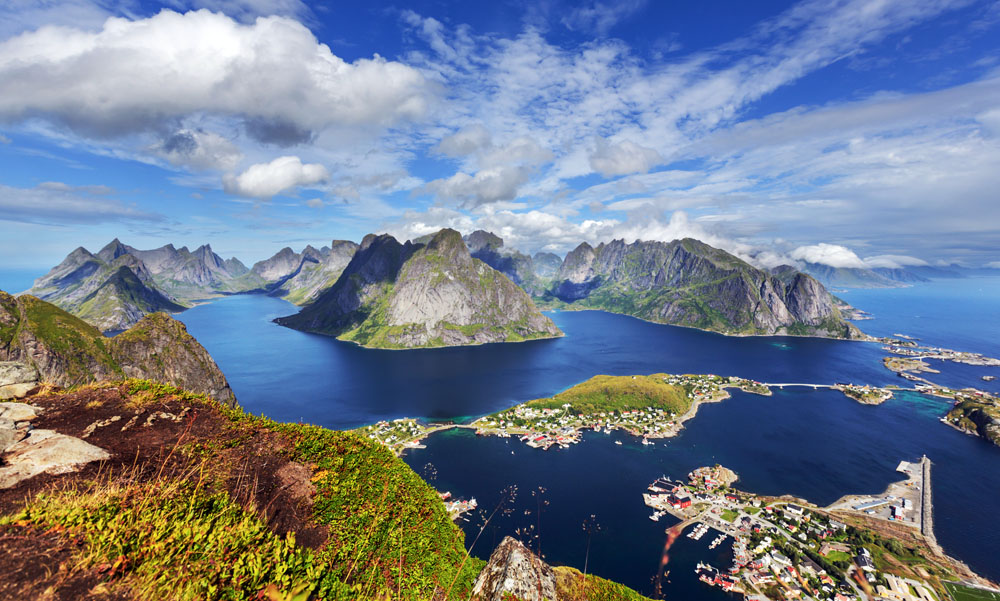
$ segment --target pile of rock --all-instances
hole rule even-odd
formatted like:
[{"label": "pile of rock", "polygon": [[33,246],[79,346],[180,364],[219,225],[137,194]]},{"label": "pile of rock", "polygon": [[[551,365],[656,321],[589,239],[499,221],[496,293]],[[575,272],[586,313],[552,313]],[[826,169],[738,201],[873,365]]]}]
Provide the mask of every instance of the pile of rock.
[{"label": "pile of rock", "polygon": [[22,481],[42,473],[57,474],[72,472],[93,461],[109,460],[110,455],[107,451],[77,438],[46,429],[34,429],[30,422],[37,417],[41,410],[37,407],[23,403],[0,402],[0,489],[10,488]]}]

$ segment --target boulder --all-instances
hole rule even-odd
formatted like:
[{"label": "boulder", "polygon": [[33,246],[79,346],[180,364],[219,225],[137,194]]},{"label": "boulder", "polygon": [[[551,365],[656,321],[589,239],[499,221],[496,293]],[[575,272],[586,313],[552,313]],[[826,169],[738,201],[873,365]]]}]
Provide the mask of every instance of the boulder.
[{"label": "boulder", "polygon": [[39,384],[39,375],[35,368],[25,363],[14,361],[0,361],[0,399],[22,398]]},{"label": "boulder", "polygon": [[10,488],[22,481],[43,473],[56,474],[70,473],[91,462],[110,459],[110,455],[107,451],[75,437],[64,435],[51,430],[31,430],[28,436],[12,445],[3,456],[5,464],[0,469],[0,489]]}]

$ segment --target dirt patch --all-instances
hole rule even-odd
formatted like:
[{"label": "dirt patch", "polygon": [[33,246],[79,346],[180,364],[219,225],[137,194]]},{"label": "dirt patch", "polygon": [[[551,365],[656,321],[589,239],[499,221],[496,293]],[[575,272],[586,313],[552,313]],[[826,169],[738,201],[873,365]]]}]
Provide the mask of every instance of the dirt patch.
[{"label": "dirt patch", "polygon": [[3,567],[3,577],[0,581],[0,599],[41,599],[55,601],[71,601],[82,599],[110,601],[131,599],[129,593],[107,580],[98,568],[79,570],[74,559],[75,544],[54,533],[46,533],[33,529],[14,526],[0,534],[0,563]]}]

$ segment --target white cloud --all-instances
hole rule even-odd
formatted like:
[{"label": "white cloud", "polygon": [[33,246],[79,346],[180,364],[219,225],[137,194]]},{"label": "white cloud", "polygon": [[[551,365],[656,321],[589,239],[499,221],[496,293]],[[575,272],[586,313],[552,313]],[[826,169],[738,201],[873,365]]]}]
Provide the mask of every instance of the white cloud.
[{"label": "white cloud", "polygon": [[662,157],[656,150],[641,146],[629,140],[611,144],[598,137],[595,151],[589,157],[591,167],[597,172],[607,177],[637,173],[644,173],[654,166],[662,162]]},{"label": "white cloud", "polygon": [[820,243],[815,245],[801,246],[794,249],[790,254],[793,259],[830,266],[836,268],[866,268],[865,263],[851,250],[843,246],[825,243]]},{"label": "white cloud", "polygon": [[491,146],[491,136],[487,128],[480,123],[466,126],[454,133],[443,138],[437,146],[438,151],[449,156],[458,157],[468,156]]},{"label": "white cloud", "polygon": [[203,10],[181,14],[166,10],[146,19],[109,18],[100,31],[92,32],[65,26],[49,26],[0,42],[0,118],[9,122],[33,116],[48,118],[91,136],[112,136],[152,130],[169,120],[204,113],[227,115],[242,120],[249,135],[266,142],[286,144],[307,140],[315,130],[331,126],[379,128],[424,116],[433,96],[432,88],[416,68],[378,57],[346,63],[302,25],[286,17],[263,17],[246,26],[227,16]]},{"label": "white cloud", "polygon": [[11,143],[11,139],[7,137],[2,134],[0,134],[0,144],[9,144]]},{"label": "white cloud", "polygon": [[586,3],[582,3],[571,10],[563,17],[562,22],[568,29],[589,31],[604,34],[619,22],[633,15],[646,5],[646,0],[619,0],[615,2],[592,1]]},{"label": "white cloud", "polygon": [[20,188],[0,184],[0,220],[18,222],[65,225],[91,224],[117,222],[159,222],[164,220],[163,216],[130,206],[107,196],[114,191],[107,186],[73,186],[60,182],[46,182],[33,188]]},{"label": "white cloud", "polygon": [[182,129],[172,134],[150,148],[152,152],[174,165],[189,168],[197,171],[210,170],[230,170],[236,167],[243,157],[239,149],[228,140],[217,134],[205,131]]},{"label": "white cloud", "polygon": [[306,205],[311,208],[322,208],[325,204],[323,200],[319,198],[313,198],[306,201],[305,202]]},{"label": "white cloud", "polygon": [[303,164],[297,156],[281,156],[270,162],[252,165],[239,175],[228,174],[224,178],[224,188],[226,192],[246,197],[266,199],[299,186],[307,186],[317,184],[329,179],[329,171],[321,164]]},{"label": "white cloud", "polygon": [[1000,269],[1000,261],[992,261],[990,262],[989,262],[984,265],[986,268],[995,269]]},{"label": "white cloud", "polygon": [[442,199],[458,202],[467,207],[473,207],[485,204],[516,199],[520,187],[528,180],[529,172],[523,167],[495,167],[481,170],[472,175],[460,172],[448,178],[431,181],[424,186],[421,191],[435,195]]},{"label": "white cloud", "polygon": [[896,269],[909,266],[926,266],[930,264],[926,261],[915,257],[904,255],[895,255],[887,254],[867,257],[864,260],[865,265],[871,268],[887,268]]}]

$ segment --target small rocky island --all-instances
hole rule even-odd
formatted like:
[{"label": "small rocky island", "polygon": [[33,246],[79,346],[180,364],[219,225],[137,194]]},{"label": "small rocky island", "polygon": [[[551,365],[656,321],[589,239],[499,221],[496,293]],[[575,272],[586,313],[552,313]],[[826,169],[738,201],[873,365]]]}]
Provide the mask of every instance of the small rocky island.
[{"label": "small rocky island", "polygon": [[536,307],[527,293],[502,274],[471,255],[460,234],[454,230],[444,228],[424,243],[400,243],[390,235],[367,235],[336,283],[298,314],[277,319],[277,323],[295,329],[328,335],[369,347],[400,349],[483,344],[497,342],[513,342],[561,336],[562,332]]}]

